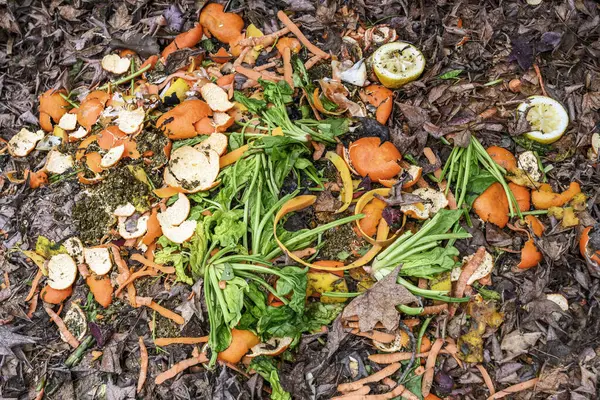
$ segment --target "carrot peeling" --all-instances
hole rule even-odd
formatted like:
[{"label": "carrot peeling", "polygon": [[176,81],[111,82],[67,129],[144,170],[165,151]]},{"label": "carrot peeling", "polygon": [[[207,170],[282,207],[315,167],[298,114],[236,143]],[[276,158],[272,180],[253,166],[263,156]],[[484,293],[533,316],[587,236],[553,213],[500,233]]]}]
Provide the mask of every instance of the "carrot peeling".
[{"label": "carrot peeling", "polygon": [[340,396],[333,397],[331,400],[346,400],[350,398],[353,398],[357,396],[367,395],[370,391],[370,387],[368,386],[362,386],[362,387],[354,391],[348,393],[344,395]]},{"label": "carrot peeling", "polygon": [[428,356],[425,367],[425,371],[423,375],[422,384],[422,394],[426,397],[430,392],[433,383],[434,371],[437,357],[444,343],[444,339],[438,338],[433,344]]},{"label": "carrot peeling", "polygon": [[467,263],[463,268],[456,284],[454,295],[456,297],[462,298],[463,296],[469,279],[482,263],[486,252],[485,247],[481,246],[483,247],[479,247],[475,254]]},{"label": "carrot peeling", "polygon": [[396,338],[395,334],[391,334],[374,330],[373,331],[363,332],[359,331],[359,329],[354,329],[350,332],[355,335],[368,338],[383,343],[392,343]]},{"label": "carrot peeling", "polygon": [[[369,360],[379,364],[391,364],[396,362],[410,360],[413,356],[413,352],[395,352],[397,353],[377,354],[373,354],[368,356]],[[417,358],[427,357],[429,354],[429,352],[423,352],[421,353],[417,353],[414,355],[416,359]]]},{"label": "carrot peeling", "polygon": [[420,314],[418,315],[433,315],[440,314],[445,311],[448,310],[448,305],[449,304],[446,303],[442,304],[424,307]]},{"label": "carrot peeling", "polygon": [[257,81],[260,79],[272,81],[278,81],[284,79],[274,74],[263,71],[258,72],[252,69],[247,68],[242,66],[236,66],[235,68],[236,72],[241,74],[252,80]]},{"label": "carrot peeling", "polygon": [[39,283],[43,275],[41,269],[38,269],[37,273],[32,281],[32,285],[30,290],[26,298],[25,299],[26,302],[31,300],[34,296],[36,292],[39,285]]},{"label": "carrot peeling", "polygon": [[61,317],[49,307],[45,306],[44,308],[46,312],[54,323],[58,326],[59,330],[64,336],[67,340],[67,342],[71,347],[76,348],[78,347],[80,343],[73,335],[68,329]]},{"label": "carrot peeling", "polygon": [[483,365],[477,363],[476,367],[480,372],[481,373],[485,383],[489,390],[491,395],[493,395],[496,393],[494,385],[492,380],[489,374]]},{"label": "carrot peeling", "polygon": [[177,363],[167,370],[158,375],[155,379],[155,384],[159,385],[170,379],[174,377],[181,372],[188,368],[198,364],[203,363],[208,361],[208,359],[204,353],[202,353],[197,356],[187,359]]},{"label": "carrot peeling", "polygon": [[157,272],[151,269],[146,269],[146,267],[144,267],[144,268],[131,274],[129,278],[118,287],[115,293],[115,297],[119,295],[123,289],[132,283],[137,279],[144,276],[156,276]]},{"label": "carrot peeling", "polygon": [[290,47],[285,47],[283,50],[284,75],[285,82],[286,81],[290,86],[293,90],[294,86],[293,77],[292,78],[293,71],[291,61],[291,51]]},{"label": "carrot peeling", "polygon": [[364,385],[368,383],[377,382],[385,378],[390,376],[396,372],[401,367],[401,363],[393,363],[373,374],[359,380],[352,382],[338,385],[337,390],[342,393],[354,391],[360,389]]},{"label": "carrot peeling", "polygon": [[208,336],[203,336],[201,337],[186,337],[164,338],[155,338],[154,342],[156,346],[161,346],[161,347],[173,344],[195,344],[206,343],[208,340]]},{"label": "carrot peeling", "polygon": [[146,380],[148,367],[149,362],[147,349],[144,343],[142,336],[139,336],[140,360],[140,374],[138,378],[137,389],[136,393],[140,393]]},{"label": "carrot peeling", "polygon": [[284,12],[280,10],[277,14],[278,19],[292,32],[309,51],[315,55],[317,55],[324,59],[327,59],[331,56],[310,42],[304,35],[299,28]]},{"label": "carrot peeling", "polygon": [[36,311],[39,297],[40,296],[34,295],[29,304],[27,315],[27,317],[31,319],[33,315],[34,312]]},{"label": "carrot peeling", "polygon": [[151,300],[150,298],[137,296],[136,298],[136,302],[141,305],[146,306],[157,312],[164,317],[170,319],[176,323],[181,325],[185,322],[184,318],[180,315],[166,308]]},{"label": "carrot peeling", "polygon": [[250,47],[261,46],[266,47],[270,46],[280,37],[290,33],[290,30],[287,26],[282,29],[277,31],[270,34],[259,37],[251,37],[243,39],[238,42],[241,47],[252,46]]},{"label": "carrot peeling", "polygon": [[164,266],[151,261],[140,254],[136,253],[130,257],[130,259],[141,263],[144,265],[154,269],[154,270],[167,274],[171,274],[175,273],[175,268],[173,267],[166,267]]},{"label": "carrot peeling", "polygon": [[307,70],[308,70],[317,64],[322,59],[321,56],[315,55],[306,61],[304,65]]},{"label": "carrot peeling", "polygon": [[514,385],[508,387],[497,392],[490,396],[487,400],[493,400],[503,398],[511,394],[519,392],[527,389],[534,388],[539,380],[538,377],[530,380]]}]

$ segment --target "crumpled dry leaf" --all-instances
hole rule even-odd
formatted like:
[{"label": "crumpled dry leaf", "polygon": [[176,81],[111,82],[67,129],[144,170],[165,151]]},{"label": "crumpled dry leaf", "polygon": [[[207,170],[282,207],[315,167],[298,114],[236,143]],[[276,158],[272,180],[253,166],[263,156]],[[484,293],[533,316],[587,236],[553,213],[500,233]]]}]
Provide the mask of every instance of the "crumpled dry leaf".
[{"label": "crumpled dry leaf", "polygon": [[109,20],[109,24],[114,28],[118,30],[124,30],[130,27],[132,22],[132,17],[129,13],[126,2],[121,2],[118,6],[115,13],[113,14]]},{"label": "crumpled dry leaf", "polygon": [[512,49],[508,61],[517,61],[519,65],[522,69],[526,71],[533,65],[534,61],[534,51],[530,41],[526,38],[519,36],[511,39]]},{"label": "crumpled dry leaf", "polygon": [[359,322],[359,329],[364,332],[374,329],[377,322],[381,322],[388,331],[395,331],[399,325],[399,313],[395,307],[401,304],[411,304],[418,299],[403,286],[396,283],[400,268],[399,266],[395,270],[360,296],[352,300],[345,308],[341,318],[345,319],[351,317],[358,316]]},{"label": "crumpled dry leaf", "polygon": [[10,328],[4,325],[0,325],[0,355],[4,356],[7,355],[15,355],[13,348],[21,346],[27,344],[32,344],[37,342],[37,338],[32,337],[15,333],[17,328]]},{"label": "crumpled dry leaf", "polygon": [[316,201],[314,206],[315,212],[335,212],[339,208],[342,203],[333,196],[330,190],[325,190],[319,194]]},{"label": "crumpled dry leaf", "polygon": [[511,359],[528,352],[530,348],[534,346],[543,333],[539,332],[528,332],[522,333],[517,330],[514,330],[504,337],[501,343],[501,348],[506,354],[505,360]]},{"label": "crumpled dry leaf", "polygon": [[183,27],[184,19],[181,10],[177,4],[172,4],[163,14],[167,22],[168,28],[172,31],[177,32],[181,31]]},{"label": "crumpled dry leaf", "polygon": [[129,386],[125,387],[120,387],[112,383],[112,378],[109,377],[108,382],[106,386],[106,400],[116,400],[135,399],[135,391],[136,389],[134,385]]},{"label": "crumpled dry leaf", "polygon": [[557,393],[561,385],[567,386],[569,382],[568,376],[565,372],[565,368],[557,367],[549,371],[545,371],[540,375],[538,383],[536,385],[536,390],[546,393],[553,394]]}]

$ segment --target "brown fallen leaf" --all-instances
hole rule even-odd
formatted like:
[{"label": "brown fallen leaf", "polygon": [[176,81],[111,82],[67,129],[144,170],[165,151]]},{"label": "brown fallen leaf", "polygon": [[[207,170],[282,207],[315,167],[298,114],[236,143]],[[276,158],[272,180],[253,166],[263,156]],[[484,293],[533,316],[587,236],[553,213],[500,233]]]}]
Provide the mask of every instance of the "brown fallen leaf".
[{"label": "brown fallen leaf", "polygon": [[397,284],[397,279],[400,267],[397,267],[394,271],[373,286],[362,295],[352,300],[345,308],[342,317],[344,319],[357,316],[359,320],[359,327],[362,332],[373,330],[377,323],[381,322],[387,330],[394,331],[399,327],[399,313],[396,309],[396,306],[402,304],[409,304],[417,301],[417,298],[408,291],[404,286]]}]

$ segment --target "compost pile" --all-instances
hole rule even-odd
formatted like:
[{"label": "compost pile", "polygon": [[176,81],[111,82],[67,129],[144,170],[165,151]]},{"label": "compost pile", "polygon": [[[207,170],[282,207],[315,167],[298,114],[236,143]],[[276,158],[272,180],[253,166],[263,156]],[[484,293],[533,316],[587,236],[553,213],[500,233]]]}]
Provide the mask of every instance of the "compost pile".
[{"label": "compost pile", "polygon": [[26,399],[397,399],[597,399],[600,241],[599,209],[600,7],[594,2],[509,1],[365,2],[249,1],[156,3],[61,1],[0,4],[0,397]]}]

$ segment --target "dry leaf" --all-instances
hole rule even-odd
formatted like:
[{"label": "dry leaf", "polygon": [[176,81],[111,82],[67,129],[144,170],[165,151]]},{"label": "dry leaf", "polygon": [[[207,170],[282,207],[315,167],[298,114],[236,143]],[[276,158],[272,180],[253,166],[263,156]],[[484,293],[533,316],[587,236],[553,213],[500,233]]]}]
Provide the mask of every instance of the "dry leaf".
[{"label": "dry leaf", "polygon": [[399,322],[399,313],[396,309],[396,306],[402,304],[411,304],[418,299],[403,286],[396,283],[400,267],[397,267],[394,271],[373,286],[362,295],[352,300],[346,307],[341,318],[346,318],[358,316],[360,330],[364,332],[374,329],[377,322],[381,322],[387,330],[394,331],[398,328]]}]

